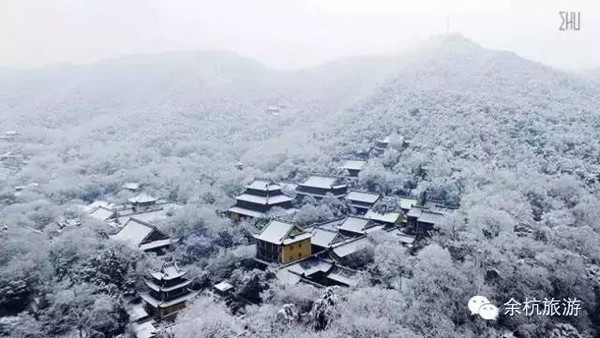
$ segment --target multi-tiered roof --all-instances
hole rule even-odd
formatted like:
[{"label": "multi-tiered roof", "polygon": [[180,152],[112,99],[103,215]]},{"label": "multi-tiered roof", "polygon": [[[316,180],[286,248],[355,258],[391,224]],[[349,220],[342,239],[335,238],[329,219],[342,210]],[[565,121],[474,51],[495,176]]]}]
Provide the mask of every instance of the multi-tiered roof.
[{"label": "multi-tiered roof", "polygon": [[229,213],[238,217],[261,217],[275,207],[279,207],[285,209],[292,209],[292,198],[283,194],[281,186],[273,182],[264,180],[256,180],[246,187],[244,193],[236,197],[236,204],[228,210]]},{"label": "multi-tiered roof", "polygon": [[311,176],[303,183],[299,185],[296,189],[297,194],[301,196],[311,196],[318,199],[325,197],[327,194],[331,194],[335,197],[341,198],[347,195],[347,183],[343,180],[337,177],[317,176]]},{"label": "multi-tiered roof", "polygon": [[150,271],[151,278],[144,280],[148,288],[148,292],[139,294],[146,304],[146,308],[150,314],[159,320],[163,319],[174,314],[185,307],[187,301],[193,298],[197,293],[191,291],[188,287],[193,281],[184,277],[188,271],[180,269],[175,263],[165,263],[162,267],[160,271]]}]

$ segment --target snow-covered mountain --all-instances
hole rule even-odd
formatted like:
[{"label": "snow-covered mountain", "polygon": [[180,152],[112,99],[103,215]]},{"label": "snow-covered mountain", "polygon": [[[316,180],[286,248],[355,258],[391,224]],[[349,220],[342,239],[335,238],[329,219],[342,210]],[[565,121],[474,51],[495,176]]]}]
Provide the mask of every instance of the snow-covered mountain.
[{"label": "snow-covered mountain", "polygon": [[[27,307],[23,300],[46,294],[50,307],[34,317],[28,314],[0,323],[0,337],[72,336],[83,321],[124,329],[122,293],[158,261],[107,244],[105,225],[93,223],[59,230],[52,224],[66,216],[77,216],[80,204],[98,199],[124,203],[128,195],[119,188],[126,182],[142,182],[144,192],[184,204],[164,230],[181,240],[167,259],[182,260],[206,287],[228,279],[241,291],[265,295],[262,305],[245,312],[242,320],[207,298],[196,303],[174,328],[195,337],[217,318],[212,332],[263,337],[405,336],[410,337],[544,337],[568,334],[594,336],[598,331],[597,302],[600,220],[600,83],[528,61],[510,53],[487,50],[459,36],[435,40],[403,56],[352,58],[309,69],[279,72],[231,53],[174,53],[152,56],[136,56],[81,66],[59,66],[0,75],[0,127],[19,131],[1,139],[0,152],[12,160],[10,170],[0,182],[0,286],[0,303],[16,315]],[[265,274],[240,263],[249,235],[257,230],[246,222],[235,225],[214,211],[228,209],[243,186],[257,177],[296,182],[315,172],[333,173],[344,158],[367,151],[375,139],[390,135],[389,148],[366,165],[356,182],[357,188],[393,196],[408,195],[461,205],[436,224],[437,233],[407,250],[394,241],[378,239],[360,255],[362,279],[357,287],[341,291],[331,307],[325,307],[310,286],[281,286]],[[504,316],[491,326],[480,323],[464,307],[470,297],[481,292],[500,304],[513,298],[583,299],[579,316]],[[327,197],[318,203],[297,206],[311,220],[331,220],[345,213],[346,205]],[[303,320],[283,321],[278,312],[295,303]],[[317,327],[309,322],[327,313],[329,324]],[[110,320],[94,321],[98,313]]]},{"label": "snow-covered mountain", "polygon": [[[325,161],[369,148],[374,138],[396,133],[413,141],[412,157],[401,163],[406,168],[442,161],[462,170],[461,179],[476,172],[482,181],[494,169],[529,163],[542,172],[553,173],[568,170],[588,171],[597,168],[599,146],[596,136],[600,95],[599,84],[521,58],[512,53],[488,50],[460,36],[433,40],[409,53],[393,57],[362,57],[350,58],[312,68],[292,71],[271,70],[256,62],[228,52],[171,53],[152,56],[134,56],[81,66],[59,66],[0,75],[0,122],[8,128],[20,130],[40,143],[60,143],[65,153],[84,152],[98,160],[106,155],[126,157],[133,168],[139,159],[139,145],[159,147],[164,154],[175,152],[208,152],[224,166],[231,162],[267,162],[274,156],[285,158],[295,154],[309,162],[311,156],[319,157],[310,170],[322,168]],[[272,104],[281,107],[277,113],[267,110]]]}]

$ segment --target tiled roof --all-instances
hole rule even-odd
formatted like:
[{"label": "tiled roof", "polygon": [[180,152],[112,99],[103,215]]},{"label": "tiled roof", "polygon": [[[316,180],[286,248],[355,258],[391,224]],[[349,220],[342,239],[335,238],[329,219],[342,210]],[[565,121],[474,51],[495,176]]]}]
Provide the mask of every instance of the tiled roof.
[{"label": "tiled roof", "polygon": [[293,198],[287,196],[282,194],[268,197],[264,196],[258,196],[250,194],[245,193],[236,197],[237,201],[238,200],[264,205],[273,205],[288,202],[293,200]]},{"label": "tiled roof", "polygon": [[378,194],[361,192],[351,191],[346,197],[347,200],[368,203],[375,203],[380,197],[380,195]]},{"label": "tiled roof", "polygon": [[235,207],[235,206],[228,209],[229,212],[238,214],[251,217],[260,217],[264,215],[265,214],[257,211],[256,211],[238,207]]},{"label": "tiled roof", "polygon": [[351,231],[349,232],[359,233],[363,233],[367,228],[369,223],[369,219],[360,218],[356,217],[347,217],[341,225],[339,230]]},{"label": "tiled roof", "polygon": [[393,224],[391,223],[396,223],[400,217],[400,213],[397,213],[393,212],[384,214],[380,214],[369,209],[365,215],[365,218],[368,218],[379,222],[388,223]]},{"label": "tiled roof", "polygon": [[273,220],[267,225],[259,235],[255,236],[256,239],[267,242],[279,245],[283,244],[286,245],[309,238],[313,235],[305,231],[296,225],[275,220]]},{"label": "tiled roof", "polygon": [[129,203],[135,204],[142,203],[148,203],[155,202],[158,200],[157,199],[145,193],[142,193],[134,197],[128,199]]},{"label": "tiled roof", "polygon": [[366,163],[365,161],[357,160],[347,160],[342,167],[343,169],[356,170],[361,170],[364,166]]},{"label": "tiled roof", "polygon": [[336,231],[326,230],[327,229],[314,228],[313,231],[313,236],[311,239],[311,244],[314,245],[325,248],[329,247],[334,241],[338,234]]},{"label": "tiled roof", "polygon": [[281,186],[273,182],[262,180],[255,180],[245,188],[250,189],[268,191],[281,190]]},{"label": "tiled roof", "polygon": [[153,227],[148,225],[133,218],[130,218],[122,229],[116,234],[111,237],[114,239],[120,241],[133,248],[138,248],[143,241],[151,232],[155,230]]},{"label": "tiled roof", "polygon": [[304,186],[318,188],[326,189],[330,189],[334,186],[336,182],[336,178],[328,177],[316,176],[312,176],[300,185]]}]

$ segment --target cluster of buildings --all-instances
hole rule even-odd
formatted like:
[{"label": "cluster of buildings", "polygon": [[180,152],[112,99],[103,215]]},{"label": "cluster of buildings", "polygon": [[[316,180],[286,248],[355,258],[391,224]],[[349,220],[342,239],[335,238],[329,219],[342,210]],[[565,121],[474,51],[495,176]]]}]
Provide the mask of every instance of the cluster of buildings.
[{"label": "cluster of buildings", "polygon": [[[180,206],[154,197],[141,191],[140,185],[136,183],[126,183],[122,188],[133,195],[125,204],[117,205],[103,201],[96,201],[85,207],[85,212],[88,218],[100,221],[118,230],[110,239],[120,242],[135,250],[162,255],[168,249],[176,245],[179,239],[170,237],[157,226],[168,220]],[[177,312],[185,307],[187,302],[199,293],[189,288],[194,278],[187,278],[187,271],[172,262],[165,262],[158,271],[149,271],[144,281],[145,286],[128,305],[128,311],[134,335],[138,338],[147,338],[154,337],[157,331],[156,322],[173,319]]]},{"label": "cluster of buildings", "polygon": [[139,293],[142,302],[131,304],[128,311],[132,325],[133,332],[137,338],[148,338],[153,337],[156,333],[156,322],[172,319],[178,312],[186,307],[186,303],[198,295],[199,291],[192,291],[189,287],[193,280],[187,277],[187,270],[180,268],[176,263],[170,262],[165,262],[159,271],[149,271],[148,277],[143,280],[148,290]]},{"label": "cluster of buildings", "polygon": [[[277,270],[276,276],[285,283],[307,283],[319,286],[339,285],[344,286],[354,286],[358,283],[355,270],[349,267],[355,265],[357,257],[372,242],[371,238],[375,232],[397,242],[400,247],[410,248],[416,240],[428,234],[443,218],[447,210],[442,206],[429,202],[422,205],[418,199],[407,197],[388,197],[376,193],[352,189],[353,184],[368,162],[363,160],[348,160],[341,167],[337,175],[332,176],[314,175],[302,182],[294,185],[295,197],[288,196],[281,191],[284,184],[266,180],[256,180],[247,186],[242,194],[236,197],[236,204],[227,210],[232,219],[255,218],[269,216],[270,222],[255,236],[256,260],[264,266],[274,266]],[[350,213],[344,217],[329,222],[302,227],[289,221],[293,218],[283,216],[294,214],[295,210],[293,201],[307,198],[324,199],[327,195],[344,201],[350,208]],[[389,144],[389,138],[377,140],[370,152],[370,156],[378,156],[386,150]],[[377,207],[379,203],[384,203],[385,207]]]},{"label": "cluster of buildings", "polygon": [[176,243],[178,239],[170,237],[158,228],[156,224],[161,223],[169,219],[180,206],[174,203],[158,199],[140,191],[140,186],[135,183],[126,183],[122,189],[137,194],[127,199],[127,203],[121,205],[117,205],[103,201],[96,201],[84,208],[88,217],[105,223],[119,231],[110,238],[121,242],[133,248],[146,252],[154,252],[160,254]]},{"label": "cluster of buildings", "polygon": [[293,211],[292,203],[293,198],[283,194],[281,185],[265,180],[257,180],[245,187],[245,191],[240,195],[236,197],[236,204],[229,209],[228,212],[234,220],[238,220],[242,218],[253,218],[260,217],[271,212],[276,208],[283,210]]},{"label": "cluster of buildings", "polygon": [[[307,283],[317,287],[334,286],[355,287],[358,283],[357,263],[365,249],[373,245],[374,236],[384,236],[407,250],[421,237],[426,235],[444,216],[445,211],[441,206],[429,203],[422,205],[418,199],[407,197],[391,197],[392,203],[387,203],[390,198],[373,192],[356,190],[352,187],[368,162],[364,160],[347,160],[335,175],[314,175],[297,184],[282,183],[264,179],[258,179],[247,185],[226,213],[234,220],[264,218],[270,221],[254,236],[256,253],[255,260],[262,267],[275,270],[275,274],[280,281],[288,284]],[[133,195],[122,206],[100,201],[92,203],[86,210],[89,217],[101,221],[119,230],[110,237],[140,251],[160,254],[177,243],[178,239],[170,237],[156,226],[156,221],[167,220],[176,205],[153,197],[141,191],[139,183],[127,183],[122,188]],[[188,288],[194,279],[187,278],[187,272],[173,263],[165,263],[159,271],[150,271],[144,282],[146,288],[139,293],[139,302],[131,304],[129,312],[137,338],[153,337],[156,331],[155,323],[172,317],[198,293]],[[301,226],[290,221],[295,211],[295,202],[308,198],[318,200],[330,195],[345,202],[350,211],[348,215],[328,222]],[[230,297],[234,286],[226,280],[214,286],[212,293],[218,297]],[[388,147],[389,138],[377,141],[370,152],[370,156],[378,156]],[[293,190],[294,194],[283,193],[288,190]]]},{"label": "cluster of buildings", "polygon": [[[275,266],[277,278],[286,284],[307,283],[317,286],[331,286],[335,285],[350,287],[358,284],[357,272],[351,268],[358,265],[363,251],[371,245],[373,236],[384,236],[389,240],[397,242],[399,247],[410,249],[419,237],[432,229],[434,224],[440,221],[444,214],[418,206],[418,201],[411,199],[405,199],[404,210],[399,208],[397,212],[379,213],[369,209],[363,214],[357,212],[332,221],[303,227],[293,223],[275,219],[270,221],[259,234],[255,235],[256,244],[256,260],[266,266]],[[375,197],[369,196],[369,201],[374,204]]]}]

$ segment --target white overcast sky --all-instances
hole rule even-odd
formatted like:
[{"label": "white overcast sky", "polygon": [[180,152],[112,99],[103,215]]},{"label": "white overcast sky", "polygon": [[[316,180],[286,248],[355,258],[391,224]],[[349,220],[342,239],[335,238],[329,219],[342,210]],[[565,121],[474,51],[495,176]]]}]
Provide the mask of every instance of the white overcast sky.
[{"label": "white overcast sky", "polygon": [[[416,43],[432,36],[446,34],[448,27],[451,33],[458,33],[486,47],[513,51],[524,57],[562,68],[600,67],[600,0],[359,0],[0,0],[0,67],[32,67],[54,63],[80,63],[132,54],[185,50],[231,50],[278,68],[304,67],[325,62],[340,57],[367,54],[391,54],[407,49]],[[577,32],[559,32],[561,10],[581,12],[581,30]]]}]

